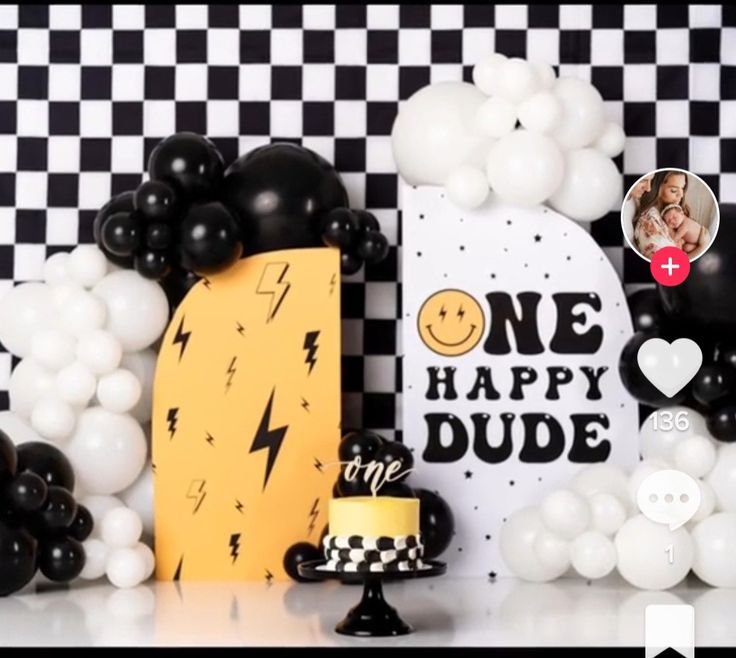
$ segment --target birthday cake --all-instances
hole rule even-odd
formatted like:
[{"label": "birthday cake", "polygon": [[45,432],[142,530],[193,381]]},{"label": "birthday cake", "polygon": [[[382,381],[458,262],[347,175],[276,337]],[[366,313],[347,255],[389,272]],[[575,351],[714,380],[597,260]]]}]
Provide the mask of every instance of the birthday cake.
[{"label": "birthday cake", "polygon": [[401,572],[418,570],[426,568],[422,561],[423,549],[419,529],[419,500],[412,498],[357,496],[330,500],[329,508],[329,523],[330,533],[322,540],[326,563],[318,568],[328,571],[363,573],[368,572]]}]

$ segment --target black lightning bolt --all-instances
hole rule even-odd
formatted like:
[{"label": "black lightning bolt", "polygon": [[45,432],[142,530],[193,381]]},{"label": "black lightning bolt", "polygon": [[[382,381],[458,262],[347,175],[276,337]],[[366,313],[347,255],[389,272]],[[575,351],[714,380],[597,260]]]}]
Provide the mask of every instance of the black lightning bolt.
[{"label": "black lightning bolt", "polygon": [[269,428],[275,392],[274,388],[267,404],[249,452],[251,453],[263,449],[268,449],[267,461],[265,472],[263,490],[266,488],[272,470],[281,447],[282,442],[288,429],[288,425],[271,430]]},{"label": "black lightning bolt", "polygon": [[238,333],[242,336],[244,336],[244,326],[239,322],[237,322],[236,325],[236,329]]},{"label": "black lightning bolt", "polygon": [[465,311],[461,305],[458,310],[457,315],[460,319],[461,322],[464,319]]},{"label": "black lightning bolt", "polygon": [[334,272],[330,281],[330,290],[329,294],[330,296],[333,294],[336,283],[336,275]]},{"label": "black lightning bolt", "polygon": [[236,371],[235,364],[237,360],[237,356],[234,356],[231,361],[226,372],[229,376],[225,386],[225,392],[227,393],[231,386],[232,380]]},{"label": "black lightning bolt", "polygon": [[317,351],[319,347],[316,343],[320,334],[320,330],[315,331],[310,331],[305,334],[303,349],[307,351],[307,354],[305,358],[305,363],[309,364],[308,376],[312,372],[313,368],[317,361],[315,357]]},{"label": "black lightning bolt", "polygon": [[[206,496],[206,492],[204,489],[206,481],[202,479],[195,479],[191,481],[186,497],[186,498],[197,501],[192,513],[192,514],[196,514]],[[196,488],[196,493],[192,490]]]},{"label": "black lightning bolt", "polygon": [[155,463],[152,462],[151,465],[151,467],[153,474],[156,474],[156,467]]},{"label": "black lightning bolt", "polygon": [[176,431],[176,424],[177,426],[179,408],[170,408],[167,413],[168,429],[170,436],[170,440],[172,439]]},{"label": "black lightning bolt", "polygon": [[238,512],[242,514],[243,514],[243,503],[237,499],[236,499],[235,503],[235,507]]},{"label": "black lightning bolt", "polygon": [[173,340],[172,345],[180,344],[180,350],[179,360],[180,362],[185,351],[191,335],[192,331],[184,331],[184,326],[185,316],[182,316],[180,323]]},{"label": "black lightning bolt", "polygon": [[211,286],[211,281],[207,278],[205,277],[203,280],[203,285],[209,290]]},{"label": "black lightning bolt", "polygon": [[274,577],[272,573],[267,569],[265,571],[265,578],[267,582],[270,586]]},{"label": "black lightning bolt", "polygon": [[310,522],[308,526],[308,534],[309,536],[314,529],[318,514],[318,507],[320,499],[316,498],[310,511],[308,515]]},{"label": "black lightning bolt", "polygon": [[213,447],[214,447],[214,438],[208,431],[206,434],[205,440]]},{"label": "black lightning bolt", "polygon": [[290,266],[289,263],[279,262],[273,262],[267,264],[264,268],[258,285],[256,289],[256,294],[266,294],[271,295],[269,310],[266,321],[269,322],[273,320],[291,286],[291,282],[283,281]]},{"label": "black lightning bolt", "polygon": [[173,579],[175,581],[179,581],[181,577],[182,568],[183,564],[183,553],[182,555],[179,562],[174,574]]},{"label": "black lightning bolt", "polygon": [[439,312],[439,316],[440,316],[443,322],[447,313],[444,304]]},{"label": "black lightning bolt", "polygon": [[231,549],[230,554],[233,558],[232,563],[234,564],[239,556],[239,550],[240,546],[239,543],[241,535],[240,533],[235,533],[230,535],[229,545]]},{"label": "black lightning bolt", "polygon": [[309,413],[310,411],[309,407],[309,403],[306,399],[302,397],[302,402],[301,406],[305,409],[305,411]]},{"label": "black lightning bolt", "polygon": [[321,461],[317,458],[315,456],[314,461],[314,467],[321,473],[322,473],[323,465]]}]

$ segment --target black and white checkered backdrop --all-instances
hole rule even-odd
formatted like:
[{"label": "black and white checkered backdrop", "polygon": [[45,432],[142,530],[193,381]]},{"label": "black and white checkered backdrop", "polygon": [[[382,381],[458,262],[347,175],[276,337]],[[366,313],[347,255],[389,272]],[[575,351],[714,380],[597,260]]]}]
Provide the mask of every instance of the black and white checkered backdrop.
[{"label": "black and white checkered backdrop", "polygon": [[[142,179],[148,154],[161,137],[185,129],[210,136],[228,160],[268,141],[297,140],[334,162],[347,184],[353,205],[374,211],[393,245],[387,262],[345,280],[343,288],[343,359],[344,425],[383,429],[389,437],[400,424],[400,215],[397,208],[398,181],[391,155],[389,133],[400,103],[423,85],[441,80],[470,79],[473,64],[492,50],[555,64],[560,74],[592,80],[604,97],[609,118],[623,122],[628,137],[624,154],[617,159],[626,187],[641,174],[660,166],[678,166],[700,174],[722,201],[736,202],[736,8],[732,6],[416,6],[225,6],[0,6],[0,295],[15,282],[39,278],[46,256],[91,240],[95,211],[113,194],[136,187]],[[613,213],[591,226],[594,235],[628,285],[649,281],[648,267],[625,246],[617,215]],[[11,356],[0,355],[0,408],[6,408]]]}]

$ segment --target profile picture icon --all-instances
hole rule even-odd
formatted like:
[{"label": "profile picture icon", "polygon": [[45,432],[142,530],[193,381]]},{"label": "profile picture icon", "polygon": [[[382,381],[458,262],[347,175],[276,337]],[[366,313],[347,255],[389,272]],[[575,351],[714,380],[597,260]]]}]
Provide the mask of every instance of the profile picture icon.
[{"label": "profile picture icon", "polygon": [[691,262],[707,251],[715,238],[719,223],[719,211],[717,202],[711,189],[702,179],[689,171],[673,168],[666,168],[650,172],[634,183],[625,197],[621,213],[622,229],[629,245],[645,260],[651,261],[657,251],[666,247],[674,247],[683,251]]}]

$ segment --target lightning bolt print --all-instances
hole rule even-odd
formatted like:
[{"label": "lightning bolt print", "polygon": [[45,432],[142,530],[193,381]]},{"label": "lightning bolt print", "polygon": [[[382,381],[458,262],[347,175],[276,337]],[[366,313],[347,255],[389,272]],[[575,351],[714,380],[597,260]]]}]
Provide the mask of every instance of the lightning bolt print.
[{"label": "lightning bolt print", "polygon": [[227,393],[231,386],[233,378],[237,370],[235,366],[237,360],[237,356],[232,358],[232,359],[227,369],[226,374],[228,378],[225,385],[225,392]]},{"label": "lightning bolt print", "polygon": [[334,292],[334,291],[336,284],[336,275],[334,272],[333,274],[330,281],[330,288],[329,295],[331,296]]},{"label": "lightning bolt print", "polygon": [[307,413],[310,413],[310,409],[309,408],[310,404],[309,403],[306,399],[302,397],[302,401],[301,405]]},{"label": "lightning bolt print", "polygon": [[267,569],[265,571],[265,578],[268,584],[271,585],[274,577],[272,573]]},{"label": "lightning bolt print", "polygon": [[290,266],[289,263],[279,262],[270,262],[264,268],[260,280],[256,289],[256,294],[267,295],[271,296],[266,322],[271,322],[275,317],[285,298],[292,284],[284,279]]},{"label": "lightning bolt print", "polygon": [[203,479],[193,479],[190,483],[186,498],[192,500],[196,501],[193,509],[192,514],[196,514],[205,498],[207,493],[204,489],[207,481]]},{"label": "lightning bolt print", "polygon": [[211,288],[211,282],[207,277],[203,278],[203,284],[209,291]]},{"label": "lightning bolt print", "polygon": [[310,521],[308,527],[308,535],[310,535],[314,529],[319,511],[319,507],[318,509],[320,498],[316,498],[310,511],[308,515]]},{"label": "lightning bolt print", "polygon": [[317,361],[316,356],[315,355],[319,348],[317,341],[320,335],[320,330],[312,331],[306,332],[303,345],[303,349],[307,352],[305,359],[305,363],[309,365],[308,375],[310,375]]},{"label": "lightning bolt print", "polygon": [[268,450],[264,479],[263,490],[265,490],[280,450],[285,435],[288,430],[288,426],[284,426],[274,429],[269,429],[275,393],[275,388],[274,388],[266,406],[261,420],[249,452],[252,453],[262,449]]},{"label": "lightning bolt print", "polygon": [[183,316],[178,327],[172,343],[174,345],[180,345],[179,362],[180,362],[187,347],[192,331],[184,331],[184,326],[185,316]]},{"label": "lightning bolt print", "polygon": [[239,556],[240,543],[241,533],[233,533],[230,537],[229,543],[230,549],[230,554],[232,558],[232,564],[235,563]]},{"label": "lightning bolt print", "polygon": [[461,322],[463,321],[465,313],[465,311],[461,305],[458,310],[457,315],[457,317],[459,317]]},{"label": "lightning bolt print", "polygon": [[213,447],[214,447],[214,437],[208,432],[207,431],[205,439],[207,443]]},{"label": "lightning bolt print", "polygon": [[241,514],[243,514],[243,510],[244,506],[242,502],[237,499],[235,501],[235,507],[237,511]]},{"label": "lightning bolt print", "polygon": [[441,321],[445,321],[444,320],[447,314],[447,312],[444,305],[441,308],[440,312],[439,310],[439,316],[441,317]]},{"label": "lightning bolt print", "polygon": [[245,328],[244,327],[240,322],[236,322],[236,331],[242,336],[244,336],[244,332]]},{"label": "lightning bolt print", "polygon": [[314,466],[321,474],[323,471],[323,464],[316,456],[314,459]]},{"label": "lightning bolt print", "polygon": [[168,429],[170,436],[170,440],[173,439],[176,432],[177,426],[179,408],[170,408],[167,413]]}]

